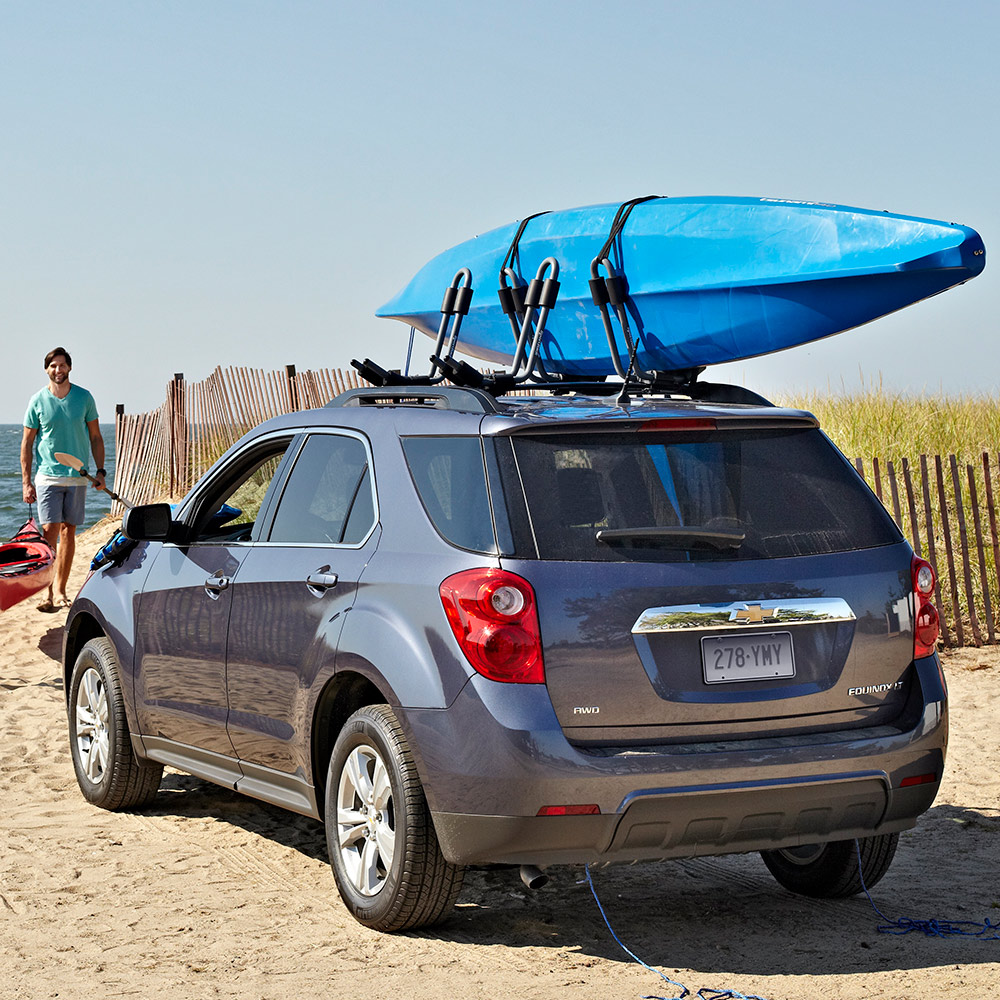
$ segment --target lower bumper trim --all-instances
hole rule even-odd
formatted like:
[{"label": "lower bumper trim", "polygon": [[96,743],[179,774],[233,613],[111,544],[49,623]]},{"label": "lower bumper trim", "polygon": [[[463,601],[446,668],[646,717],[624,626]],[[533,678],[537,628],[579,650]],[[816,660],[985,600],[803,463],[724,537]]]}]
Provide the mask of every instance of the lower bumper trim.
[{"label": "lower bumper trim", "polygon": [[922,786],[921,803],[907,803],[910,809],[892,809],[894,794],[884,773],[871,772],[738,787],[732,785],[642,792],[626,800],[620,813],[590,816],[538,817],[490,816],[454,813],[435,813],[434,820],[443,853],[452,863],[569,864],[665,859],[766,850],[894,832],[914,826],[916,817],[933,797],[936,787]]}]

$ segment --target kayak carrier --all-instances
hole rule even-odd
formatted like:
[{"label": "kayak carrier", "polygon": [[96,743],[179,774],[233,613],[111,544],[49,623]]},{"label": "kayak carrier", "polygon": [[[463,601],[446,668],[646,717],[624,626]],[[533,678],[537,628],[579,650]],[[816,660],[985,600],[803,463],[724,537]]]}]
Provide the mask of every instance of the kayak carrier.
[{"label": "kayak carrier", "polygon": [[[608,239],[591,264],[591,294],[602,316],[615,371],[600,375],[574,376],[547,372],[539,351],[547,322],[559,294],[559,262],[553,257],[544,258],[531,282],[523,283],[516,269],[518,243],[530,216],[521,222],[500,268],[498,293],[502,310],[508,318],[515,344],[510,369],[481,371],[454,356],[459,342],[462,319],[468,315],[474,293],[470,268],[460,267],[445,290],[436,340],[427,374],[415,375],[395,369],[386,369],[369,358],[350,361],[353,368],[374,387],[394,390],[382,395],[359,389],[356,405],[388,397],[423,402],[440,398],[436,394],[409,391],[445,385],[472,390],[478,395],[495,398],[511,393],[580,394],[617,397],[619,405],[626,405],[630,395],[682,396],[700,401],[772,405],[753,391],[735,386],[697,381],[705,365],[668,371],[647,371],[635,365],[639,339],[633,337],[628,313],[638,318],[634,306],[629,307],[626,276],[610,259],[629,214],[634,206],[655,196],[624,202],[614,220]],[[608,307],[614,310],[628,348],[627,364],[620,356]]]},{"label": "kayak carrier", "polygon": [[[635,362],[643,330],[641,316],[629,295],[627,278],[621,263],[621,235],[630,214],[637,205],[659,198],[654,194],[622,202],[614,216],[607,239],[590,264],[590,293],[604,326],[614,372],[585,376],[548,373],[540,352],[549,314],[556,304],[560,288],[558,260],[551,255],[543,259],[530,283],[520,277],[519,242],[530,220],[549,213],[539,213],[523,218],[500,265],[498,296],[515,342],[510,368],[484,372],[455,357],[463,318],[468,315],[474,293],[470,268],[460,267],[445,290],[440,311],[441,316],[429,371],[424,375],[410,375],[397,369],[386,369],[368,358],[350,363],[366,381],[377,387],[402,389],[438,386],[447,381],[453,386],[472,389],[496,397],[513,392],[581,393],[617,397],[619,405],[626,405],[631,394],[679,395],[702,401],[767,404],[766,400],[749,390],[697,381],[705,366],[664,371],[644,369]],[[612,312],[618,323],[628,355],[623,359],[612,321]]]}]

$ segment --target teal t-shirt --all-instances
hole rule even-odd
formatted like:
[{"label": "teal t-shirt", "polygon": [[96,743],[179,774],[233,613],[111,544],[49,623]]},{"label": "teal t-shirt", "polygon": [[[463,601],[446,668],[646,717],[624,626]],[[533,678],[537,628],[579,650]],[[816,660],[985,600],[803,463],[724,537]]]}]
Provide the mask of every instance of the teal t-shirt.
[{"label": "teal t-shirt", "polygon": [[67,395],[61,399],[54,395],[46,386],[31,398],[24,417],[24,426],[39,431],[36,441],[38,460],[38,473],[49,476],[79,476],[78,471],[55,461],[54,452],[64,452],[79,458],[87,468],[90,452],[90,438],[87,423],[98,418],[96,404],[90,392],[74,384]]}]

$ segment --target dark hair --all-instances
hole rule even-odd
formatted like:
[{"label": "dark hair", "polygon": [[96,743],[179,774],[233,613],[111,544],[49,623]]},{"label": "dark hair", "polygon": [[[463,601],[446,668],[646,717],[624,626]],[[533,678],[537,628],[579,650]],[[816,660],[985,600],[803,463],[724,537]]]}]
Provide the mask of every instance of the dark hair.
[{"label": "dark hair", "polygon": [[67,365],[71,368],[72,366],[72,360],[69,352],[62,347],[56,347],[45,356],[43,368],[47,369],[55,357],[61,355],[65,357]]}]

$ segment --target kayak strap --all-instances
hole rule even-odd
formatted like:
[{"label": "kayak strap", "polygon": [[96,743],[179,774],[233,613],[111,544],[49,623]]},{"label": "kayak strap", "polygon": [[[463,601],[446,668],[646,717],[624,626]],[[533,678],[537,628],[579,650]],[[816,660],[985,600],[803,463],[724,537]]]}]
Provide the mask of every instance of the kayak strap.
[{"label": "kayak strap", "polygon": [[[520,240],[529,222],[534,219],[549,213],[549,211],[544,211],[524,217],[520,223],[500,266],[499,281],[502,289],[506,286],[505,279],[505,272],[515,275],[513,269],[518,256]],[[505,299],[501,293],[501,304]]]},{"label": "kayak strap", "polygon": [[615,244],[618,240],[631,213],[636,206],[645,202],[663,197],[658,195],[651,195],[634,198],[621,204],[618,209],[612,223],[608,238],[595,259],[601,260],[609,256]]},{"label": "kayak strap", "polygon": [[[592,298],[599,311],[609,346],[611,358],[617,374],[623,379],[622,400],[627,399],[627,386],[634,379],[639,382],[649,384],[655,382],[655,375],[642,369],[637,369],[635,363],[639,340],[633,340],[628,315],[628,283],[625,274],[616,269],[610,257],[620,238],[630,214],[637,205],[661,197],[656,194],[632,199],[621,204],[614,217],[607,239],[591,263],[589,284]],[[623,365],[610,316],[609,306],[613,309],[620,325],[628,354],[628,366]],[[620,246],[616,255],[621,265]],[[606,276],[601,275],[602,267],[606,272]]]}]

